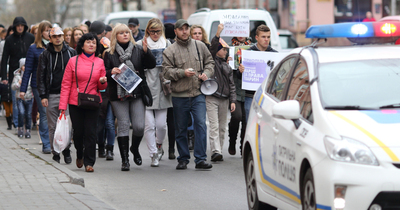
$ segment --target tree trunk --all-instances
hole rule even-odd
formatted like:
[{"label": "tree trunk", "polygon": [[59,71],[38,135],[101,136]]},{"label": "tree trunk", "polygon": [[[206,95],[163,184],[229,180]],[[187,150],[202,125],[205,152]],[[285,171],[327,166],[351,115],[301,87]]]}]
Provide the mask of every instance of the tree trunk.
[{"label": "tree trunk", "polygon": [[122,11],[127,11],[128,9],[128,0],[121,0],[121,3]]},{"label": "tree trunk", "polygon": [[208,1],[206,0],[198,0],[197,3],[197,9],[203,8],[207,8],[208,6]]},{"label": "tree trunk", "polygon": [[180,19],[182,19],[182,12],[181,1],[179,0],[175,0],[176,4],[176,16],[177,20]]},{"label": "tree trunk", "polygon": [[137,0],[137,10],[140,11],[142,10],[142,1],[141,0]]},{"label": "tree trunk", "polygon": [[66,0],[62,1],[62,4],[66,5],[65,6],[65,11],[61,14],[60,21],[60,27],[62,27],[63,26],[65,21],[68,14],[69,9],[70,7],[70,3],[71,5],[72,0]]}]

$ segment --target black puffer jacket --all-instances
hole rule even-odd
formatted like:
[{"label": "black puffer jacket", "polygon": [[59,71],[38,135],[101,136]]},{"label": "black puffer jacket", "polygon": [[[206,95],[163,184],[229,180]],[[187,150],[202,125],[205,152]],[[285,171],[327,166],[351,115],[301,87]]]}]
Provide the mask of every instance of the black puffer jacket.
[{"label": "black puffer jacket", "polygon": [[213,56],[215,63],[214,70],[214,74],[211,78],[215,79],[218,83],[218,87],[217,91],[212,95],[219,98],[229,98],[229,103],[235,103],[236,101],[235,84],[233,78],[233,71],[229,65],[226,61],[226,59],[221,58],[217,56],[216,55],[218,51],[219,41],[219,37],[215,36],[213,37],[211,44],[210,51],[212,56]]},{"label": "black puffer jacket", "polygon": [[[144,69],[153,69],[156,65],[156,61],[154,56],[151,52],[151,50],[147,50],[147,53],[144,52],[142,46],[135,44],[132,51],[131,61],[135,68],[135,70],[140,72],[139,76],[144,80],[136,87],[132,93],[136,98],[141,97],[141,93],[140,89],[142,84],[145,79],[144,73]],[[120,100],[117,94],[117,87],[118,83],[111,77],[111,72],[114,67],[119,67],[121,64],[119,57],[120,56],[116,51],[112,54],[107,50],[104,56],[104,64],[105,66],[107,79],[109,96],[109,100],[112,101]]]},{"label": "black puffer jacket", "polygon": [[9,74],[8,79],[10,84],[12,81],[14,76],[13,72],[19,68],[19,61],[21,58],[25,58],[29,47],[34,41],[35,39],[33,35],[29,33],[25,33],[28,29],[27,23],[23,17],[15,17],[13,24],[13,29],[16,33],[16,26],[21,24],[24,25],[24,30],[22,34],[13,33],[12,35],[8,36],[5,42],[2,58],[1,67],[1,74],[2,80],[7,80],[7,61],[9,64]]},{"label": "black puffer jacket", "polygon": [[[62,77],[63,75],[69,59],[77,54],[75,50],[64,43],[61,52],[60,52],[62,56],[58,56],[56,52],[52,43],[49,43],[47,49],[43,51],[39,57],[37,72],[37,86],[39,94],[41,99],[48,98],[51,90],[51,86],[54,77]],[[54,66],[56,61],[61,63],[62,67],[62,75],[54,75],[53,72],[61,72],[56,70],[54,71]],[[60,92],[61,90],[61,82],[60,84]]]}]

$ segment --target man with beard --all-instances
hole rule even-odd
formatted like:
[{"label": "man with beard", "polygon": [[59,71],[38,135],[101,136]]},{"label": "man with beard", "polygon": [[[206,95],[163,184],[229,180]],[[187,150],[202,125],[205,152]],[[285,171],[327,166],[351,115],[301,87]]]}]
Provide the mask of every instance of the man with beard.
[{"label": "man with beard", "polygon": [[[47,48],[40,56],[37,71],[37,80],[38,90],[43,107],[46,107],[46,111],[48,123],[50,143],[54,161],[60,162],[60,154],[54,151],[53,143],[55,130],[58,118],[60,114],[59,107],[60,96],[62,79],[64,74],[65,68],[70,58],[76,55],[76,51],[64,43],[64,38],[62,29],[59,27],[53,27],[50,32],[50,42],[47,47]],[[72,161],[70,153],[70,144],[63,152],[65,163],[69,164]],[[69,115],[68,108],[64,114]]]},{"label": "man with beard", "polygon": [[188,119],[190,119],[190,113],[192,113],[194,120],[194,130],[196,138],[194,147],[195,169],[208,169],[212,168],[212,164],[206,162],[207,139],[206,112],[205,96],[199,90],[201,82],[206,80],[214,74],[214,61],[207,47],[203,42],[194,40],[190,38],[189,25],[186,20],[180,19],[175,24],[176,42],[163,51],[163,74],[166,79],[171,81],[172,98],[175,123],[175,132],[176,142],[179,154],[177,170],[186,169],[189,162],[190,156],[187,137],[187,131]]}]

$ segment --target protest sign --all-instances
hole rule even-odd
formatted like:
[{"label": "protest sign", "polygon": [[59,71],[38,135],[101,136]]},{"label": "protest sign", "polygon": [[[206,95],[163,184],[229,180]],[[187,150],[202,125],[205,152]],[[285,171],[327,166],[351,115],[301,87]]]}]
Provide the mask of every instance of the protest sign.
[{"label": "protest sign", "polygon": [[242,77],[242,89],[256,91],[264,80],[268,77],[269,73],[274,67],[276,65],[288,54],[284,53],[278,53],[272,52],[243,50],[242,53],[243,64],[245,68]]},{"label": "protest sign", "polygon": [[[249,49],[252,46],[248,45],[243,45],[245,46],[239,46],[231,47],[229,53],[231,54],[228,54],[233,56],[231,56],[233,59],[233,63],[231,67],[233,69],[237,70],[239,66],[242,62],[242,51]],[[232,47],[232,55],[231,53],[231,49]],[[231,66],[231,63],[230,64]]]},{"label": "protest sign", "polygon": [[220,17],[220,23],[224,23],[224,28],[221,33],[220,36],[233,37],[249,37],[250,29],[250,22],[248,14],[242,13],[236,14],[238,13],[229,13],[225,14],[221,14]]}]

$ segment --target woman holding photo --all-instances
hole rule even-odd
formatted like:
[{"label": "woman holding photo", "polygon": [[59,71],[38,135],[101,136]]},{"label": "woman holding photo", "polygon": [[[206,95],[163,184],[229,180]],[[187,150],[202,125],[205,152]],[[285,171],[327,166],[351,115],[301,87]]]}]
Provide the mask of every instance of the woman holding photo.
[{"label": "woman holding photo", "polygon": [[[142,165],[142,159],[139,152],[139,146],[144,134],[145,121],[144,123],[146,109],[142,99],[142,86],[145,82],[146,78],[145,77],[144,69],[153,69],[156,65],[156,61],[150,50],[148,50],[148,44],[146,38],[142,42],[142,46],[135,43],[131,32],[127,25],[123,24],[117,24],[113,30],[111,37],[110,47],[106,52],[104,56],[104,61],[108,80],[109,94],[109,99],[113,107],[114,113],[118,121],[117,139],[122,161],[121,171],[130,171],[129,156],[129,133],[130,123],[132,123],[132,143],[130,150],[134,156],[133,161],[138,165]],[[123,63],[126,65],[144,80],[130,93],[121,87],[111,76],[115,74],[120,74],[122,70],[118,67]]]},{"label": "woman holding photo", "polygon": [[160,74],[162,71],[162,53],[165,48],[171,45],[170,41],[167,40],[164,35],[164,28],[162,22],[157,18],[152,18],[148,23],[145,32],[145,36],[143,40],[138,41],[138,45],[141,45],[145,39],[147,43],[147,48],[151,50],[157,59],[157,66],[152,69],[145,69],[145,74],[147,82],[149,85],[153,99],[153,104],[151,107],[147,107],[145,117],[145,126],[144,137],[146,140],[152,162],[151,163],[152,168],[158,166],[164,152],[162,146],[167,130],[167,109],[172,106],[171,95],[166,96],[163,91],[160,78]]}]

